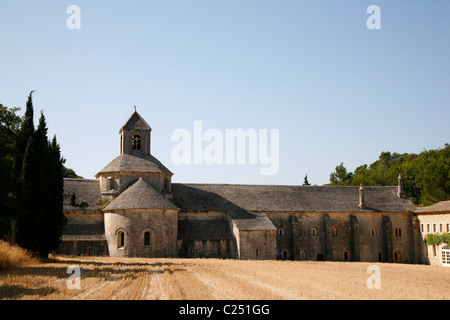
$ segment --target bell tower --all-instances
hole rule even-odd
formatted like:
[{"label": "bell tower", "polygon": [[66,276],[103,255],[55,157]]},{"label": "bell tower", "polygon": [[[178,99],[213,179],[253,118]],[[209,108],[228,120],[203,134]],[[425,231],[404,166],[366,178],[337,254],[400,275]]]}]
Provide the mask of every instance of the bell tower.
[{"label": "bell tower", "polygon": [[129,118],[126,123],[122,126],[119,132],[120,138],[120,154],[146,155],[150,154],[151,132],[151,128],[146,122],[137,112],[135,107],[133,114]]}]

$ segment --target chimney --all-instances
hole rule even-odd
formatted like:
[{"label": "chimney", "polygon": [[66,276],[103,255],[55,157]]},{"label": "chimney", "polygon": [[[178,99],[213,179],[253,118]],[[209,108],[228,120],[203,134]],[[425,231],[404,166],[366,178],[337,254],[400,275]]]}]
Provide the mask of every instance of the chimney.
[{"label": "chimney", "polygon": [[364,199],[364,190],[362,185],[361,183],[359,190],[359,207],[361,208],[365,208]]},{"label": "chimney", "polygon": [[400,172],[398,178],[398,191],[397,195],[400,199],[401,198],[404,196],[403,191],[403,180]]}]

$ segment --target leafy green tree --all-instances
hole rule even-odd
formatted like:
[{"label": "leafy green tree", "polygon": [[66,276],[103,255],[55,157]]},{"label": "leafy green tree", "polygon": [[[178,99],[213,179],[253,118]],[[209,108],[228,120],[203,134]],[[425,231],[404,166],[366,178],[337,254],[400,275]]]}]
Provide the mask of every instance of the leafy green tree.
[{"label": "leafy green tree", "polygon": [[348,185],[359,186],[360,184],[369,186],[398,185],[398,175],[401,174],[403,179],[403,189],[409,199],[416,204],[430,205],[439,201],[450,200],[450,145],[445,143],[445,148],[434,150],[425,150],[419,154],[406,154],[392,153],[387,151],[381,153],[378,160],[368,166],[365,164],[357,167],[354,173],[348,172],[342,162],[330,176],[330,185]]},{"label": "leafy green tree", "polygon": [[84,178],[76,174],[76,172],[72,169],[68,168],[64,166],[63,169],[63,174],[64,178],[73,178],[82,179]]},{"label": "leafy green tree", "polygon": [[16,113],[20,108],[9,108],[0,104],[0,209],[0,238],[4,238],[12,240],[13,236],[13,226],[20,212],[20,208],[17,197],[19,190],[19,180],[14,173],[14,160],[17,155],[16,144],[16,137],[20,129],[21,119]]},{"label": "leafy green tree", "polygon": [[347,170],[343,164],[341,161],[340,165],[336,166],[335,170],[336,171],[330,174],[330,179],[331,185],[340,185],[344,186],[349,184],[350,186],[353,175],[351,172],[347,172]]}]

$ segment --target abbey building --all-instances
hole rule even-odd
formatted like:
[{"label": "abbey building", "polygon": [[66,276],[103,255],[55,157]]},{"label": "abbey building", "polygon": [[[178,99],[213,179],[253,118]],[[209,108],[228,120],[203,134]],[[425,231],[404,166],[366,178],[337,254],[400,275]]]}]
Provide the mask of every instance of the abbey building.
[{"label": "abbey building", "polygon": [[425,263],[423,239],[420,232],[419,222],[414,217],[413,204],[403,195],[401,177],[398,186],[353,187],[275,185],[244,185],[172,183],[173,173],[151,154],[151,128],[141,116],[135,111],[119,131],[119,155],[96,174],[95,179],[64,179],[64,208],[68,223],[65,228],[58,253],[73,255],[107,255],[117,257],[205,257],[239,259],[278,259],[301,260],[398,262],[405,263]]}]

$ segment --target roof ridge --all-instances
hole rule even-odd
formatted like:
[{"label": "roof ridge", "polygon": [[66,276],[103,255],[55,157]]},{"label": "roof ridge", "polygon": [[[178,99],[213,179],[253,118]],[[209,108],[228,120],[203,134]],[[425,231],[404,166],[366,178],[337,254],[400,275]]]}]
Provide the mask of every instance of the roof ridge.
[{"label": "roof ridge", "polygon": [[[246,187],[250,186],[273,187],[291,187],[314,188],[358,188],[361,186],[341,186],[319,185],[299,185],[265,184],[241,184],[219,183],[189,183],[177,182],[179,183],[172,182],[172,185],[176,185],[199,186],[241,186]],[[397,186],[396,185],[390,186],[365,186],[363,185],[364,188],[368,187],[373,188],[396,188]]]}]

